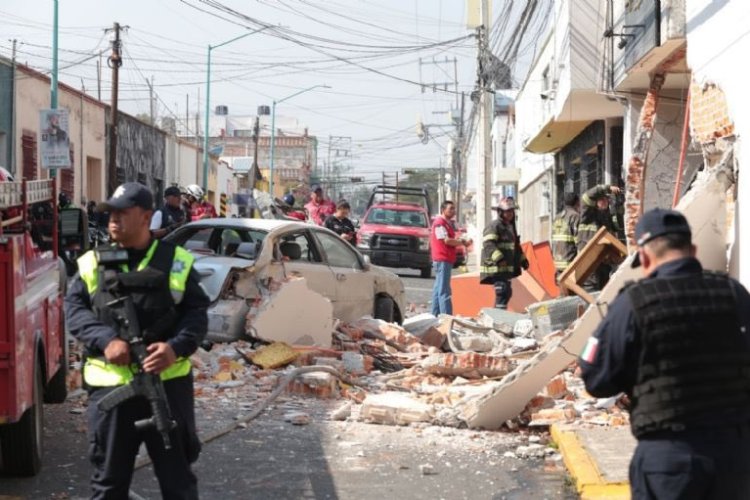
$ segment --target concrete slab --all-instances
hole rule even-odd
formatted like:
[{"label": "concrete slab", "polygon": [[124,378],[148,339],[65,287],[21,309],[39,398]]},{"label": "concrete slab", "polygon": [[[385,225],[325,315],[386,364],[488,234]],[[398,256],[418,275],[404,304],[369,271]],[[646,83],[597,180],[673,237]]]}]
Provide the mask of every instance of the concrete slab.
[{"label": "concrete slab", "polygon": [[266,297],[258,307],[251,309],[247,316],[246,327],[249,335],[271,341],[279,341],[294,345],[330,347],[333,328],[333,310],[331,302],[323,296],[309,289],[304,278],[296,278],[282,284],[279,290]]}]

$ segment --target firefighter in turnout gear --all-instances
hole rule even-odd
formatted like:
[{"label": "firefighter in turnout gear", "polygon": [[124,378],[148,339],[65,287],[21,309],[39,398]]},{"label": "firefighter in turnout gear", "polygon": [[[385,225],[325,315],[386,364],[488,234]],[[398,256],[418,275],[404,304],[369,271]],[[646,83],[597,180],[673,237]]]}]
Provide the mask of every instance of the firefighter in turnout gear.
[{"label": "firefighter in turnout gear", "polygon": [[[595,235],[600,228],[604,227],[616,237],[617,231],[609,210],[609,194],[618,195],[622,190],[616,186],[598,185],[586,191],[582,197],[582,211],[578,227],[577,242],[577,249],[579,253]],[[599,291],[608,283],[611,267],[608,263],[602,263],[597,270],[590,275],[582,285],[588,291]]]},{"label": "firefighter in turnout gear", "polygon": [[592,396],[603,398],[625,393],[630,400],[631,429],[638,442],[630,467],[631,496],[636,500],[673,500],[690,498],[733,500],[747,499],[750,492],[750,294],[740,283],[723,274],[704,271],[695,254],[688,222],[681,213],[670,210],[656,209],[645,213],[637,223],[635,233],[638,251],[633,267],[641,266],[644,279],[626,287],[610,304],[606,316],[586,345],[579,362],[586,389]]},{"label": "firefighter in turnout gear", "polygon": [[[141,442],[145,443],[159,481],[162,497],[166,499],[198,499],[197,479],[190,468],[200,451],[195,425],[192,372],[190,359],[207,333],[209,299],[199,285],[199,276],[193,266],[194,258],[185,250],[170,243],[154,239],[148,229],[153,210],[153,196],[145,186],[137,183],[127,183],[118,187],[110,199],[99,205],[98,210],[110,212],[109,230],[114,246],[101,251],[91,250],[78,259],[78,272],[65,299],[66,328],[85,346],[86,358],[83,368],[83,378],[89,392],[88,419],[89,457],[94,469],[91,480],[93,499],[127,499],[135,461]],[[154,428],[137,428],[135,423],[153,417],[148,401],[140,396],[122,402],[105,412],[97,404],[116,389],[132,382],[141,369],[147,374],[159,375],[174,425],[166,440]],[[134,364],[129,342],[120,337],[114,306],[123,295],[132,301],[137,322],[142,331],[147,353],[140,366]]]},{"label": "firefighter in turnout gear", "polygon": [[498,217],[484,229],[481,258],[482,262],[480,269],[480,284],[493,284],[495,292],[495,308],[506,309],[512,295],[511,279],[521,274],[521,268],[527,269],[529,264],[520,246],[520,239],[515,228],[515,202],[511,196],[502,199],[496,208]]},{"label": "firefighter in turnout gear", "polygon": [[557,276],[566,269],[575,258],[577,254],[577,237],[580,218],[579,210],[580,208],[580,201],[578,195],[574,193],[567,193],[564,198],[564,209],[558,215],[554,222],[552,240],[552,250]]}]

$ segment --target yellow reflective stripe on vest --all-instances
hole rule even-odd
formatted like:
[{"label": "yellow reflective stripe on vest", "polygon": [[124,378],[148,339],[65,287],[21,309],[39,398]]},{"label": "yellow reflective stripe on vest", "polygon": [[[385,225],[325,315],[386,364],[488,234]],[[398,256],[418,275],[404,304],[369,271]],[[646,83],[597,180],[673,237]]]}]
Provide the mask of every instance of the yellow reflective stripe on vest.
[{"label": "yellow reflective stripe on vest", "polygon": [[598,231],[599,227],[598,225],[594,224],[580,224],[578,228],[579,233],[583,231],[590,231],[594,232]]},{"label": "yellow reflective stripe on vest", "polygon": [[564,270],[565,269],[569,266],[570,262],[568,261],[554,261],[554,266],[555,264],[556,269],[560,270]]},{"label": "yellow reflective stripe on vest", "polygon": [[514,242],[501,242],[497,244],[497,248],[508,250],[514,250],[516,246]]},{"label": "yellow reflective stripe on vest", "polygon": [[[131,382],[137,369],[135,365],[125,366],[112,364],[98,358],[87,358],[86,362],[83,368],[83,379],[90,387],[113,387],[123,385]],[[178,358],[176,362],[160,374],[161,381],[165,381],[185,376],[189,374],[191,369],[191,363],[189,358]]]},{"label": "yellow reflective stripe on vest", "polygon": [[493,261],[499,261],[502,256],[502,252],[499,250],[495,250],[491,255],[490,259]]},{"label": "yellow reflective stripe on vest", "polygon": [[483,236],[483,241],[493,241],[498,239],[498,235],[496,234],[489,234]]},{"label": "yellow reflective stripe on vest", "polygon": [[93,296],[98,287],[98,265],[96,255],[93,250],[90,250],[77,259],[77,263],[80,276],[85,285],[90,296]]},{"label": "yellow reflective stripe on vest", "polygon": [[172,294],[175,304],[179,304],[182,300],[185,291],[189,273],[195,259],[189,252],[181,247],[176,247],[169,279],[170,290]]},{"label": "yellow reflective stripe on vest", "polygon": [[480,273],[487,274],[493,274],[509,272],[513,272],[513,266],[501,265],[503,266],[480,266]]},{"label": "yellow reflective stripe on vest", "polygon": [[575,238],[573,235],[561,234],[553,234],[552,239],[552,241],[571,243],[575,243]]}]

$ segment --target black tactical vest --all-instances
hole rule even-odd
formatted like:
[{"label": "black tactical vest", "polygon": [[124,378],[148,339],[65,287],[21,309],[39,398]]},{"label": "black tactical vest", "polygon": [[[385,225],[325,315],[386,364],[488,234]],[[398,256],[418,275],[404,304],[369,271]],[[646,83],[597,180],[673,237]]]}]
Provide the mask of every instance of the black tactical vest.
[{"label": "black tactical vest", "polygon": [[98,290],[92,298],[92,305],[100,320],[106,324],[114,327],[114,322],[108,309],[107,303],[123,295],[132,296],[139,323],[147,343],[166,340],[171,336],[177,321],[176,305],[169,286],[169,276],[173,263],[175,247],[171,244],[160,241],[146,267],[140,271],[125,271],[121,269],[109,269],[99,278],[101,282]]},{"label": "black tactical vest", "polygon": [[163,208],[161,209],[162,213],[162,218],[161,229],[163,229],[185,222],[186,215],[182,208],[175,208],[169,205],[165,204]]},{"label": "black tactical vest", "polygon": [[640,337],[640,353],[637,380],[632,396],[631,423],[633,433],[637,438],[656,431],[683,431],[704,426],[706,421],[718,421],[726,425],[738,425],[750,422],[750,355],[744,335],[750,334],[740,331],[737,302],[730,280],[725,276],[707,272],[702,275],[678,277],[646,279],[630,287],[627,292],[633,306]]}]

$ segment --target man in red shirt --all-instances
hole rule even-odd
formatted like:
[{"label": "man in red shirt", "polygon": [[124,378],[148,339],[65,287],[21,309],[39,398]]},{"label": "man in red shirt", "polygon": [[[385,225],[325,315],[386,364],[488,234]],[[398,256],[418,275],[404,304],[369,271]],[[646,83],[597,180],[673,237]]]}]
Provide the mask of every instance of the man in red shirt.
[{"label": "man in red shirt", "polygon": [[451,220],[455,215],[455,205],[450,201],[446,201],[441,204],[441,214],[434,219],[430,235],[430,241],[431,255],[435,277],[432,296],[431,313],[436,316],[440,314],[452,314],[452,295],[450,283],[451,272],[456,259],[456,247],[471,244],[471,239],[464,240],[456,237],[455,229]]},{"label": "man in red shirt", "polygon": [[189,206],[190,220],[193,221],[210,218],[216,218],[218,215],[214,207],[211,203],[204,199],[204,192],[202,188],[195,184],[193,184],[186,187],[186,195]]},{"label": "man in red shirt", "polygon": [[317,225],[323,225],[326,218],[334,213],[336,209],[336,205],[331,201],[325,199],[323,192],[322,187],[318,185],[312,185],[312,192],[310,201],[304,206],[308,213],[309,218]]}]

